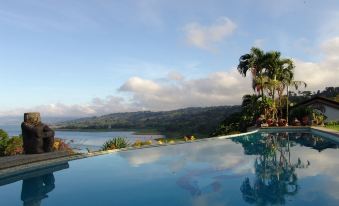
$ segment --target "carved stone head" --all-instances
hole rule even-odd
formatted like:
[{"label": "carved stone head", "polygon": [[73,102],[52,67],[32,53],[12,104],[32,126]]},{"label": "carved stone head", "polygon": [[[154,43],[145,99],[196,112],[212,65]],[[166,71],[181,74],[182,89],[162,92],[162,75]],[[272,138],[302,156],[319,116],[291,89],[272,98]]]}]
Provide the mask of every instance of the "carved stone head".
[{"label": "carved stone head", "polygon": [[27,113],[24,113],[24,122],[35,125],[40,123],[41,121],[40,113],[38,112],[31,112]]}]

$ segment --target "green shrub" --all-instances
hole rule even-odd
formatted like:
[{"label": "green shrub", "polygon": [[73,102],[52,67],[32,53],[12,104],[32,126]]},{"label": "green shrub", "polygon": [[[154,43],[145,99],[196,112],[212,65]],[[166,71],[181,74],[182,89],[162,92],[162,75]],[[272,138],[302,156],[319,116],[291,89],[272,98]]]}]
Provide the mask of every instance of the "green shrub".
[{"label": "green shrub", "polygon": [[67,151],[69,154],[73,154],[74,152],[70,145],[63,139],[57,138],[54,139],[53,150],[56,151]]},{"label": "green shrub", "polygon": [[186,135],[186,136],[178,138],[158,138],[154,140],[157,141],[158,144],[173,144],[177,142],[181,142],[185,141],[186,142],[190,142],[196,140],[196,137],[192,135]]},{"label": "green shrub", "polygon": [[131,145],[134,147],[141,147],[147,145],[152,145],[152,140],[143,141],[139,140],[137,140]]},{"label": "green shrub", "polygon": [[0,156],[5,156],[21,154],[23,153],[23,143],[22,136],[14,136],[10,138],[6,132],[4,130],[0,129]]},{"label": "green shrub", "polygon": [[8,135],[4,130],[0,129],[0,156],[4,156],[5,155],[5,151],[7,147],[7,144],[9,139]]},{"label": "green shrub", "polygon": [[23,152],[23,141],[22,136],[14,136],[10,138],[9,137],[6,148],[5,149],[5,155],[8,156],[22,154]]},{"label": "green shrub", "polygon": [[118,137],[108,140],[103,144],[102,149],[102,150],[106,150],[119,149],[128,147],[130,144],[126,138],[122,137]]},{"label": "green shrub", "polygon": [[292,109],[289,116],[290,116],[289,118],[290,120],[294,120],[296,117],[300,122],[304,116],[305,118],[306,116],[311,117],[311,116],[313,113],[313,109],[308,107],[304,107],[300,106],[300,107]]}]

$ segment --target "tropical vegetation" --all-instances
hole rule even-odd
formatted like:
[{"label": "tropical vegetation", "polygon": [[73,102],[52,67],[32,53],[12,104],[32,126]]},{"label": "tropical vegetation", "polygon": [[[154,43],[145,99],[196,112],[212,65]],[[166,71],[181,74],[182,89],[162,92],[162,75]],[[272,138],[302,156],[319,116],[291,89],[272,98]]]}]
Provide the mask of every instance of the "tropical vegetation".
[{"label": "tropical vegetation", "polygon": [[102,149],[103,150],[107,150],[120,149],[125,148],[129,146],[130,146],[130,144],[128,140],[126,139],[128,138],[122,137],[114,137],[116,138],[111,138],[113,139],[108,140],[103,144]]},{"label": "tropical vegetation", "polygon": [[[307,87],[305,82],[294,80],[294,70],[295,66],[292,60],[288,58],[282,58],[280,52],[274,51],[265,52],[259,48],[253,47],[249,53],[241,56],[239,60],[239,64],[237,68],[240,74],[245,77],[249,71],[252,75],[252,88],[255,92],[255,94],[250,96],[245,96],[244,99],[243,104],[248,102],[257,101],[245,114],[249,114],[251,118],[259,118],[258,114],[262,115],[265,120],[270,120],[273,122],[278,123],[280,119],[285,119],[288,123],[289,95],[288,97],[290,87],[297,89],[301,86]],[[256,119],[252,119],[253,122]]]},{"label": "tropical vegetation", "polygon": [[321,96],[335,101],[339,102],[339,87],[327,87],[323,90],[313,91],[304,90],[306,91],[299,91],[295,92],[293,91],[289,91],[289,100],[294,103],[298,103],[312,98],[316,96]]},{"label": "tropical vegetation", "polygon": [[12,155],[21,154],[23,151],[23,145],[22,136],[17,136],[9,137],[7,133],[4,130],[0,129],[0,156],[8,156]]},{"label": "tropical vegetation", "polygon": [[153,141],[152,143],[152,140],[148,140],[144,141],[140,140],[136,140],[132,145],[132,147],[140,148],[141,147],[145,146],[152,145]]},{"label": "tropical vegetation", "polygon": [[226,118],[212,135],[215,136],[239,132],[246,132],[247,127],[257,124],[268,123],[276,125],[283,120],[286,124],[288,117],[288,108],[289,102],[287,93],[289,94],[288,90],[291,85],[297,88],[301,85],[306,86],[306,83],[294,80],[294,65],[292,59],[282,58],[280,52],[275,51],[265,52],[259,48],[253,47],[250,52],[241,56],[237,68],[240,74],[245,78],[250,72],[252,79],[252,88],[255,94],[247,94],[243,96],[241,107],[241,111]]},{"label": "tropical vegetation", "polygon": [[191,142],[195,140],[196,140],[195,136],[191,135],[193,136],[188,135],[187,136],[176,138],[158,138],[154,140],[156,140],[158,144],[162,145],[163,144],[172,144],[180,142]]}]

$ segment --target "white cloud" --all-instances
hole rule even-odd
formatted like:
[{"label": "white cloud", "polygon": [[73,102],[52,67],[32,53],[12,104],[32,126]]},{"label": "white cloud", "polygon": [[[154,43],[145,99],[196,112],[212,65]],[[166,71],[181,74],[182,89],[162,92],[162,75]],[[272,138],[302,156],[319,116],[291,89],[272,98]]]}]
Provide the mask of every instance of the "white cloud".
[{"label": "white cloud", "polygon": [[122,98],[113,96],[109,96],[105,98],[94,98],[91,103],[81,105],[79,104],[68,105],[60,103],[44,105],[39,105],[34,107],[28,108],[17,108],[13,110],[0,111],[0,116],[21,116],[23,113],[36,111],[41,113],[42,116],[65,117],[85,116],[100,115],[117,112],[121,112],[134,111],[139,110],[135,108],[131,108],[129,104]]},{"label": "white cloud", "polygon": [[220,42],[232,34],[235,30],[237,26],[233,21],[226,17],[220,17],[214,24],[207,26],[201,25],[200,23],[194,22],[187,24],[184,28],[184,30],[186,34],[186,40],[189,44],[199,48],[202,49],[211,50],[215,50],[214,45],[216,43]]},{"label": "white cloud", "polygon": [[256,39],[253,44],[254,47],[259,47],[260,48],[264,46],[264,39]]},{"label": "white cloud", "polygon": [[25,112],[34,111],[38,111],[44,116],[85,116],[100,115],[118,112],[122,112],[146,110],[150,110],[154,111],[175,109],[194,106],[211,106],[239,104],[243,95],[251,91],[250,82],[250,77],[244,78],[234,69],[228,72],[213,72],[204,77],[196,79],[188,79],[177,72],[170,72],[165,78],[158,80],[154,80],[137,77],[133,77],[127,80],[119,89],[119,92],[129,94],[130,99],[119,96],[109,96],[105,98],[95,98],[89,103],[85,104],[81,104],[68,105],[60,103],[36,106],[31,108],[17,108],[13,110],[0,111],[0,116],[20,116]]},{"label": "white cloud", "polygon": [[[213,72],[199,78],[191,79],[187,76],[175,71],[170,72],[161,79],[151,76],[150,78],[132,77],[122,84],[119,89],[120,93],[125,96],[109,96],[105,98],[95,98],[88,103],[68,105],[60,103],[45,105],[40,105],[30,108],[16,108],[12,110],[0,110],[0,116],[21,116],[24,112],[33,111],[37,111],[41,112],[43,116],[86,116],[106,114],[111,113],[144,110],[154,110],[152,111],[167,110],[195,106],[210,106],[239,104],[243,95],[252,92],[250,76],[244,79],[235,69],[228,71]],[[295,72],[295,79],[305,81],[308,85],[307,90],[315,91],[324,89],[327,86],[339,86],[338,76],[339,72],[339,36],[327,40],[322,43],[319,50],[323,53],[323,58],[318,62],[309,62],[298,59],[294,60],[296,65]]]},{"label": "white cloud", "polygon": [[[176,172],[181,170],[191,163],[208,162],[213,171],[225,171],[225,169],[230,169],[235,174],[241,174],[252,171],[251,169],[254,162],[252,157],[245,157],[242,155],[243,151],[241,145],[232,143],[231,141],[219,140],[212,141],[207,141],[202,143],[186,144],[177,145],[174,147],[153,148],[149,150],[138,150],[132,153],[128,152],[119,154],[128,161],[131,166],[141,166],[145,164],[156,163],[172,155],[172,160],[167,166],[171,171]],[[201,151],[206,151],[206,150],[210,151],[202,155]],[[215,149],[210,150],[211,146]],[[177,154],[174,157],[173,154]]]},{"label": "white cloud", "polygon": [[125,91],[142,92],[140,93],[146,92],[155,93],[159,91],[161,89],[159,85],[156,83],[150,80],[143,79],[139,77],[132,77],[123,84],[120,88],[121,91]]},{"label": "white cloud", "polygon": [[328,86],[339,86],[339,76],[338,78],[339,70],[339,37],[334,37],[322,43],[320,48],[324,55],[323,59],[318,62],[308,62],[301,60],[295,60],[296,67],[295,70],[295,80],[301,80],[305,81],[308,85],[307,90],[313,90],[311,91],[321,90]]},{"label": "white cloud", "polygon": [[154,110],[167,110],[185,107],[196,106],[206,106],[227,105],[238,104],[241,102],[241,98],[245,93],[250,92],[250,78],[243,78],[235,69],[229,72],[214,72],[205,77],[197,79],[191,79],[179,78],[172,81],[171,77],[161,81],[156,81],[133,77],[120,87],[120,91],[129,92],[132,96],[132,102],[134,107],[139,107]]}]

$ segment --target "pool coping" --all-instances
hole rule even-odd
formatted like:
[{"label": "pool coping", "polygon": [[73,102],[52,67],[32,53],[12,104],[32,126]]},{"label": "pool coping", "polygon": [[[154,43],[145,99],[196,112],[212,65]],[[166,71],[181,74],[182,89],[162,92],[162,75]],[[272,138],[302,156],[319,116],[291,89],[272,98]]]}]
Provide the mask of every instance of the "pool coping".
[{"label": "pool coping", "polygon": [[258,132],[257,131],[252,131],[244,133],[214,137],[194,140],[195,141],[181,141],[173,143],[161,144],[148,145],[141,147],[129,147],[121,149],[108,150],[104,151],[99,151],[82,154],[75,154],[68,156],[52,159],[39,161],[7,168],[0,170],[0,179],[2,179],[18,175],[24,172],[30,172],[34,170],[41,169],[46,167],[50,167],[58,164],[62,164],[66,163],[70,161],[76,160],[108,154],[119,152],[129,151],[143,149],[158,147],[168,146],[172,146],[180,144],[193,143],[208,141],[212,141],[218,139],[223,139],[252,134]]},{"label": "pool coping", "polygon": [[25,164],[3,169],[0,170],[0,179],[3,179],[15,176],[25,172],[30,172],[35,170],[53,166],[60,164],[64,164],[70,161],[93,157],[101,155],[112,154],[112,153],[129,151],[143,149],[158,147],[168,146],[172,146],[180,144],[185,144],[194,143],[224,139],[249,135],[259,132],[281,132],[286,130],[300,132],[300,131],[311,132],[318,134],[334,141],[339,142],[339,132],[331,129],[320,127],[270,127],[266,128],[252,128],[251,131],[244,133],[230,135],[226,135],[195,140],[193,141],[181,141],[173,143],[148,145],[141,147],[131,147],[120,149],[111,150],[103,151],[98,151],[89,153],[81,154],[75,154],[68,156],[52,159],[46,160]]}]

